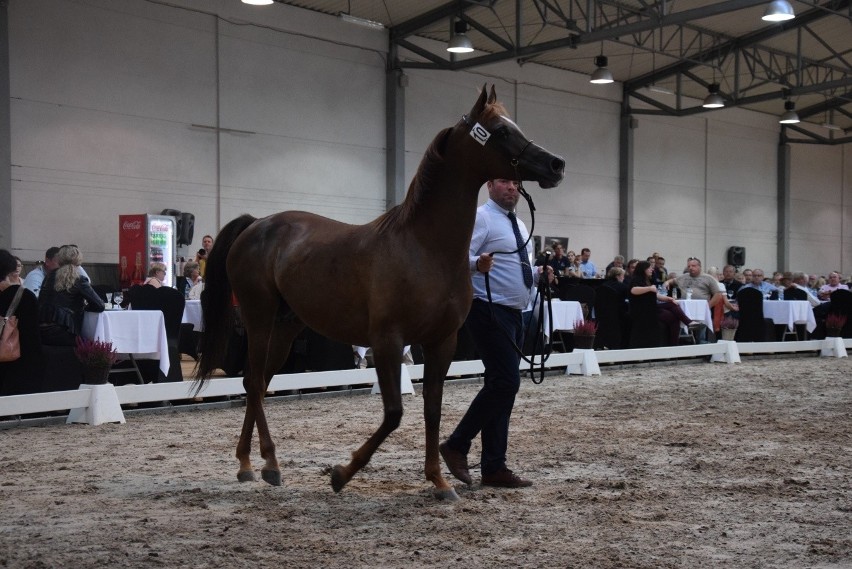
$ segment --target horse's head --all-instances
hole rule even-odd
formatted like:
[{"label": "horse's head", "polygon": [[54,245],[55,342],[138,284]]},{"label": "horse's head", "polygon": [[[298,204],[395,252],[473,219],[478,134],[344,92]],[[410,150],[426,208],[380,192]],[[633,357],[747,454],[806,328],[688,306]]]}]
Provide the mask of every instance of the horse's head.
[{"label": "horse's head", "polygon": [[496,99],[496,94],[493,85],[489,93],[484,85],[480,96],[470,113],[462,118],[474,143],[480,145],[485,152],[475,158],[485,170],[489,179],[502,178],[536,182],[543,188],[551,188],[558,185],[563,177],[565,163],[562,158],[553,154],[529,140],[512,120],[508,118],[506,110]]}]

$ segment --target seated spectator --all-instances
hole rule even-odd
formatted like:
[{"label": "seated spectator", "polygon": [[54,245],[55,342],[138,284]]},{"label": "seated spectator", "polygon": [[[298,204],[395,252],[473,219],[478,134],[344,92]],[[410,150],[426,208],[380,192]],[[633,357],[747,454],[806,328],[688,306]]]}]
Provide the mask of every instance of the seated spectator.
[{"label": "seated spectator", "polygon": [[668,271],[665,266],[666,259],[658,254],[654,259],[654,265],[651,279],[653,284],[658,286],[666,281],[668,276]]},{"label": "seated spectator", "polygon": [[687,272],[674,278],[669,278],[663,283],[666,288],[670,288],[672,285],[676,284],[684,297],[691,291],[691,298],[707,300],[711,307],[723,302],[723,296],[720,290],[718,280],[709,274],[703,272],[701,262],[697,257],[690,257],[687,262]]},{"label": "seated spectator", "polygon": [[12,256],[15,261],[15,267],[13,271],[7,275],[7,279],[10,285],[23,285],[23,280],[21,277],[21,273],[23,266],[22,260],[16,256]]},{"label": "seated spectator", "polygon": [[181,291],[187,299],[190,298],[190,293],[192,289],[203,282],[200,273],[200,266],[197,262],[189,261],[184,264],[183,275],[186,280],[186,287],[184,291]]},{"label": "seated spectator", "polygon": [[747,268],[742,270],[743,280],[744,278],[743,284],[749,284],[753,282],[753,270]]},{"label": "seated spectator", "polygon": [[802,290],[807,294],[807,299],[812,307],[817,307],[821,305],[820,301],[811,291],[808,287],[808,275],[802,272],[793,272],[791,275],[792,287]]},{"label": "seated spectator", "polygon": [[725,265],[723,268],[720,282],[724,285],[726,294],[729,299],[735,297],[737,292],[742,285],[737,279],[735,268],[731,265]]},{"label": "seated spectator", "polygon": [[564,276],[571,278],[582,278],[582,271],[580,265],[580,258],[573,250],[569,250],[566,254],[568,265],[563,271]]},{"label": "seated spectator", "polygon": [[608,264],[605,270],[605,278],[608,278],[609,272],[612,268],[624,268],[624,264],[625,258],[621,255],[616,255],[611,263]]},{"label": "seated spectator", "polygon": [[159,289],[163,284],[163,280],[166,275],[166,268],[164,264],[159,262],[154,262],[150,264],[147,278],[143,283],[143,285],[149,285]]},{"label": "seated spectator", "polygon": [[590,259],[591,252],[589,248],[586,247],[581,250],[580,265],[579,263],[582,278],[593,279],[597,277],[597,270],[595,264]]},{"label": "seated spectator", "polygon": [[626,273],[623,268],[613,267],[608,272],[605,280],[601,286],[606,286],[617,291],[622,299],[623,300],[627,301],[630,290],[630,286],[624,282]]},{"label": "seated spectator", "polygon": [[624,281],[629,283],[632,278],[634,271],[636,266],[639,261],[636,258],[628,260],[625,270]]},{"label": "seated spectator", "polygon": [[47,273],[58,268],[58,264],[55,259],[60,247],[53,246],[47,249],[45,253],[44,262],[27,274],[24,280],[24,286],[38,297],[40,292],[41,287]]},{"label": "seated spectator", "polygon": [[841,276],[837,271],[833,271],[829,274],[827,283],[820,287],[818,291],[818,299],[825,301],[830,300],[831,293],[838,289],[849,290],[848,286],[840,282]]},{"label": "seated spectator", "polygon": [[39,297],[39,311],[40,333],[42,344],[76,346],[76,338],[81,332],[84,311],[99,312],[104,311],[104,303],[92,287],[87,277],[80,276],[78,269],[82,261],[82,254],[76,246],[64,245],[57,254],[58,268],[48,273],[43,283]]},{"label": "seated spectator", "polygon": [[752,278],[751,282],[747,282],[742,288],[755,288],[761,291],[765,298],[768,298],[772,293],[777,291],[777,288],[764,280],[764,271],[761,269],[752,269]]},{"label": "seated spectator", "polygon": [[700,323],[692,321],[680,308],[674,298],[659,294],[656,285],[652,284],[651,279],[653,268],[646,260],[638,263],[632,280],[630,284],[631,303],[656,303],[658,321],[663,323],[668,333],[668,345],[677,345],[679,341],[681,323],[692,328],[699,327]]},{"label": "seated spectator", "polygon": [[818,297],[818,288],[816,284],[819,277],[815,274],[807,275],[807,288],[814,297]]},{"label": "seated spectator", "polygon": [[[0,249],[0,275],[3,275],[0,279],[0,293],[16,283],[11,283],[10,276],[15,274],[16,262],[16,258],[8,251],[4,249]],[[5,316],[5,314],[0,314],[0,316]]]},{"label": "seated spectator", "polygon": [[548,263],[553,268],[556,278],[560,277],[567,276],[566,270],[567,270],[570,264],[570,260],[564,253],[564,246],[558,241],[552,242],[553,254]]}]

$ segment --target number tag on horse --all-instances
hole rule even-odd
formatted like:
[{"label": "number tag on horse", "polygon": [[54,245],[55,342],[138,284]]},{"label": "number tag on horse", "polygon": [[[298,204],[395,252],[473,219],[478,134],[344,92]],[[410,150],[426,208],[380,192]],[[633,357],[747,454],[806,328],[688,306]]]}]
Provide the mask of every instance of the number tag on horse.
[{"label": "number tag on horse", "polygon": [[470,135],[478,142],[484,146],[487,142],[491,135],[485,128],[478,123],[477,123],[471,128]]}]

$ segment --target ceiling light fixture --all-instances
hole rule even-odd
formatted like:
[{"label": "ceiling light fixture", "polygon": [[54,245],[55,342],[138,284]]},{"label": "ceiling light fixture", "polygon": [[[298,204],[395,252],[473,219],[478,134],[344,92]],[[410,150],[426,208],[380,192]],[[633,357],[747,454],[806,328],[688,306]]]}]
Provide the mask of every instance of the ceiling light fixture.
[{"label": "ceiling light fixture", "polygon": [[708,94],[704,100],[702,107],[711,109],[725,107],[725,102],[719,93],[720,86],[718,83],[714,83],[708,86]]},{"label": "ceiling light fixture", "polygon": [[606,84],[613,83],[614,79],[612,73],[607,69],[608,61],[607,57],[603,55],[595,56],[594,62],[597,68],[592,74],[590,78],[590,83],[597,84]]},{"label": "ceiling light fixture", "polygon": [[792,5],[786,0],[773,0],[767,8],[761,20],[772,22],[780,22],[789,20],[795,18],[795,14]]},{"label": "ceiling light fixture", "polygon": [[253,5],[268,5],[273,4],[273,0],[242,0],[243,3]]},{"label": "ceiling light fixture", "polygon": [[784,124],[795,124],[800,122],[799,116],[795,111],[795,102],[788,100],[784,103],[785,111],[779,119],[779,123]]},{"label": "ceiling light fixture", "polygon": [[653,84],[646,87],[648,91],[660,94],[672,96],[675,94],[674,91],[666,87]]},{"label": "ceiling light fixture", "polygon": [[446,50],[452,53],[469,53],[474,51],[473,42],[465,35],[468,29],[468,25],[464,20],[455,21],[454,28],[454,33],[448,43]]},{"label": "ceiling light fixture", "polygon": [[339,18],[343,21],[349,23],[358,25],[374,29],[384,29],[384,25],[379,22],[351,15],[351,14],[343,12],[339,12]]}]

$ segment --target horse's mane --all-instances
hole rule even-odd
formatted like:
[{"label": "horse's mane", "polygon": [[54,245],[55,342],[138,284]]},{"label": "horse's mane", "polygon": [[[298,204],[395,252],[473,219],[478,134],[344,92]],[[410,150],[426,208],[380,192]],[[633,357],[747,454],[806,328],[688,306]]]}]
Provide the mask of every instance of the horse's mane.
[{"label": "horse's mane", "polygon": [[[410,184],[405,198],[402,204],[394,207],[376,220],[377,229],[380,233],[406,223],[429,190],[434,187],[435,177],[443,166],[446,144],[453,127],[449,127],[439,132],[429,145],[415,175]],[[502,116],[509,117],[508,112],[502,103],[496,102],[487,104],[477,119],[481,122],[487,122],[496,116]]]}]

